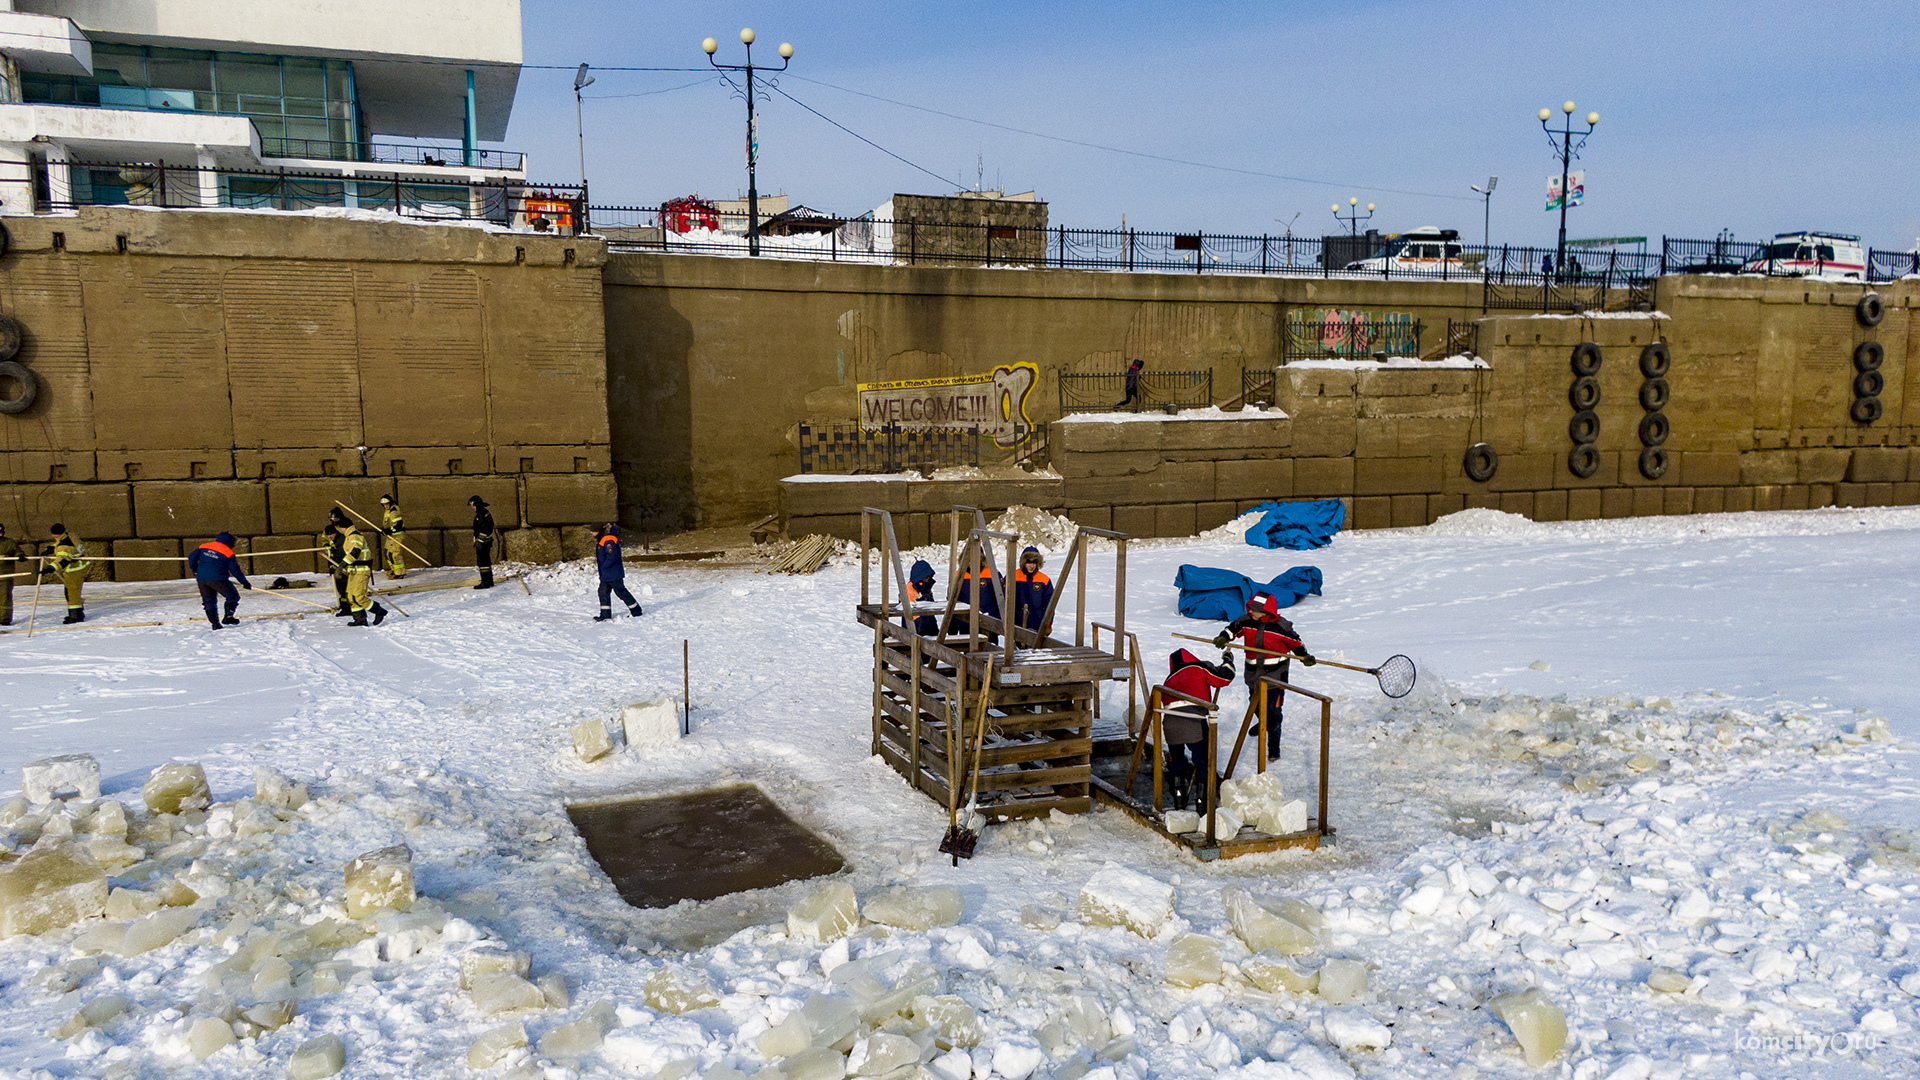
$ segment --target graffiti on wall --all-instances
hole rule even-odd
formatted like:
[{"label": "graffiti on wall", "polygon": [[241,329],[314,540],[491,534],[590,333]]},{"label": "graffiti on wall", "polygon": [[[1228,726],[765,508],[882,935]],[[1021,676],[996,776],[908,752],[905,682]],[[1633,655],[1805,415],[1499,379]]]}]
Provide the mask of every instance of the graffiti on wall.
[{"label": "graffiti on wall", "polygon": [[1014,446],[1028,438],[1034,426],[1028,410],[1032,390],[1038,381],[1038,365],[1025,363],[995,367],[990,372],[941,378],[862,383],[857,386],[860,427],[865,430],[879,430],[893,425],[906,430],[965,430],[976,428],[1002,446]]},{"label": "graffiti on wall", "polygon": [[1422,324],[1410,313],[1396,312],[1343,311],[1338,309],[1293,309],[1288,312],[1286,360],[1324,358],[1365,358],[1384,351],[1389,356],[1419,356]]}]

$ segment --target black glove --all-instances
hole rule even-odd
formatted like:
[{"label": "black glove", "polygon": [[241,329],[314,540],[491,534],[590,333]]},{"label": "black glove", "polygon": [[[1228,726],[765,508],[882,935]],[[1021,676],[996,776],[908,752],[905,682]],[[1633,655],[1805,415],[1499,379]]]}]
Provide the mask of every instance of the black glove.
[{"label": "black glove", "polygon": [[1235,668],[1235,662],[1231,650],[1223,650],[1220,663],[1232,672]]},{"label": "black glove", "polygon": [[1317,659],[1311,655],[1303,651],[1297,654],[1302,661],[1304,665],[1311,667],[1318,663]]},{"label": "black glove", "polygon": [[250,582],[244,581],[241,584],[242,588],[251,591],[253,587]]},{"label": "black glove", "polygon": [[1222,631],[1212,640],[1214,645],[1218,647],[1225,647],[1231,639],[1230,633],[1226,631]]}]

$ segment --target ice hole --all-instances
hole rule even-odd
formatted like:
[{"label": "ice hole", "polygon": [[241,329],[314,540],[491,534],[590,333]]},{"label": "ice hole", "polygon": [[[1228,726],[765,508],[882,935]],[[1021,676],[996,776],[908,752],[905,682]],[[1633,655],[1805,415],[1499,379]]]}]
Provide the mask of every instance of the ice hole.
[{"label": "ice hole", "polygon": [[682,795],[574,804],[567,811],[591,854],[629,904],[643,908],[668,907],[682,900],[703,901],[730,894],[835,873],[845,868],[841,855],[831,844],[791,819],[755,785],[742,784]]}]

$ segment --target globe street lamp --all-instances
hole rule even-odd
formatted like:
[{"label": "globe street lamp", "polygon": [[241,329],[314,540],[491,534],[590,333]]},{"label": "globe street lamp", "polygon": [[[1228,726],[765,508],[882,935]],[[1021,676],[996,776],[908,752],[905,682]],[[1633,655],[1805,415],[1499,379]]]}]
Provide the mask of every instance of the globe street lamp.
[{"label": "globe street lamp", "polygon": [[[1560,220],[1554,270],[1556,277],[1563,277],[1566,258],[1566,215],[1570,200],[1568,188],[1570,161],[1579,156],[1579,152],[1597,125],[1599,114],[1591,111],[1586,116],[1587,128],[1585,132],[1577,132],[1572,127],[1575,102],[1569,100],[1564,102],[1561,108],[1565,121],[1562,129],[1553,129],[1548,124],[1552,110],[1545,108],[1539,110],[1538,117],[1552,145],[1561,157],[1562,165],[1560,192]],[[1578,142],[1573,141],[1576,135],[1580,136]]]},{"label": "globe street lamp", "polygon": [[1342,215],[1338,204],[1334,204],[1331,208],[1336,219],[1347,222],[1350,229],[1350,235],[1356,238],[1358,234],[1357,227],[1359,223],[1370,221],[1375,209],[1375,204],[1369,202],[1366,207],[1366,215],[1361,217],[1357,208],[1359,200],[1355,197],[1349,200],[1350,213]]},{"label": "globe street lamp", "polygon": [[757,126],[755,118],[754,77],[755,70],[785,71],[795,50],[790,43],[782,43],[777,50],[783,62],[779,68],[756,68],[751,59],[751,47],[755,39],[754,30],[747,28],[741,30],[739,36],[747,52],[747,62],[743,65],[720,64],[715,57],[718,47],[717,41],[711,37],[704,39],[701,46],[713,66],[718,69],[744,72],[746,81],[747,125],[746,155],[749,178],[748,197],[748,226],[747,235],[750,255],[759,255],[759,241],[756,170],[757,162]]}]

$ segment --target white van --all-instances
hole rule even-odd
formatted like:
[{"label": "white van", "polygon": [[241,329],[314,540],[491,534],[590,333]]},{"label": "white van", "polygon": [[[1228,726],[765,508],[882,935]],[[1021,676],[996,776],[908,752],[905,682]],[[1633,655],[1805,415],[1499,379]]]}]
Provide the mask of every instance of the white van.
[{"label": "white van", "polygon": [[1385,247],[1377,255],[1350,263],[1344,268],[1350,271],[1368,271],[1390,275],[1396,273],[1417,274],[1423,276],[1451,276],[1464,273],[1463,250],[1457,230],[1426,226],[1389,238]]},{"label": "white van", "polygon": [[1773,242],[1762,246],[1744,265],[1742,272],[1804,277],[1826,280],[1864,280],[1866,275],[1866,254],[1857,236],[1834,233],[1808,232],[1778,233]]}]

